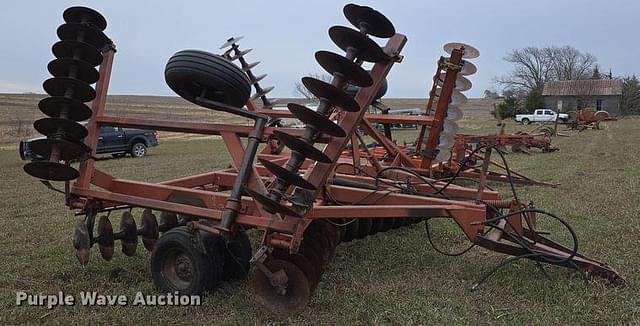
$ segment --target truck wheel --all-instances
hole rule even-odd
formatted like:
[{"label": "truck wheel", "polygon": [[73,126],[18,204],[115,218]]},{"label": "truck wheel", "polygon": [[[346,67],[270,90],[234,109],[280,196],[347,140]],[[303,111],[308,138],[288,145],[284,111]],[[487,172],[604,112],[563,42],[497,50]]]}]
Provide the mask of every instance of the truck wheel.
[{"label": "truck wheel", "polygon": [[151,273],[155,287],[162,292],[167,293],[177,291],[183,295],[199,295],[205,290],[214,288],[221,280],[222,265],[220,261],[214,261],[211,256],[204,253],[201,249],[197,248],[199,234],[190,233],[186,226],[181,226],[172,229],[164,234],[157,242],[151,255]]},{"label": "truck wheel", "polygon": [[138,142],[138,143],[133,144],[132,148],[131,149],[131,155],[134,157],[143,157],[146,153],[147,146],[143,143]]},{"label": "truck wheel", "polygon": [[523,118],[522,120],[522,124],[524,125],[528,125],[532,122],[527,118]]}]

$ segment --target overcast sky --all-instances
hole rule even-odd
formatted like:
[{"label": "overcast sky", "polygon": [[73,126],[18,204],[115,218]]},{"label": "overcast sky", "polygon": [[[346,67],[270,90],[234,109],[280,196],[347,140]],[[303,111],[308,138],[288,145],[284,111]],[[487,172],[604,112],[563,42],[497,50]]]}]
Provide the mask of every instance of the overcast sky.
[{"label": "overcast sky", "polygon": [[[135,1],[113,0],[107,1],[22,0],[4,2],[0,17],[0,92],[42,92],[41,83],[49,77],[45,66],[53,57],[49,47],[57,41],[56,28],[63,23],[62,13],[65,8],[74,5],[83,5],[96,9],[104,15],[108,22],[106,33],[118,47],[109,94],[174,95],[164,82],[163,71],[167,59],[176,51],[189,48],[219,53],[218,47],[230,36],[245,36],[240,46],[255,48],[248,56],[249,61],[263,61],[254,71],[258,74],[267,73],[263,86],[275,86],[273,97],[294,97],[294,84],[305,74],[323,72],[314,60],[314,52],[321,49],[336,50],[326,33],[329,27],[336,24],[349,25],[342,13],[343,1],[326,0],[320,1]],[[357,3],[371,6],[386,15],[394,24],[397,31],[408,36],[404,61],[393,68],[390,74],[388,97],[424,97],[434,71],[437,58],[443,54],[442,45],[448,42],[465,42],[480,49],[481,57],[472,61],[479,67],[478,74],[471,76],[474,86],[467,94],[471,97],[481,96],[485,89],[494,87],[493,78],[507,73],[511,67],[502,59],[507,51],[528,46],[570,45],[595,55],[603,72],[611,70],[615,76],[640,74],[639,47],[636,34],[640,27],[640,0],[544,0],[526,1],[488,0],[464,0],[452,2],[430,1],[387,1],[372,0]],[[434,5],[439,2],[447,6],[439,9]]]}]

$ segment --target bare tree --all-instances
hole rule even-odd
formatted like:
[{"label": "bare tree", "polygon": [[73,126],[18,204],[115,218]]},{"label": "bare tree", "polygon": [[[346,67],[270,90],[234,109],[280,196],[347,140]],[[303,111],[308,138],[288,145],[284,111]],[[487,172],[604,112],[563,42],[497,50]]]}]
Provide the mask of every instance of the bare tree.
[{"label": "bare tree", "polygon": [[591,54],[582,52],[570,46],[566,46],[562,47],[558,47],[544,48],[548,53],[551,62],[555,80],[575,80],[588,79],[595,68],[597,60],[596,57]]},{"label": "bare tree", "polygon": [[532,47],[528,47],[511,51],[505,56],[504,60],[513,64],[515,69],[508,75],[495,80],[505,89],[510,89],[528,92],[535,91],[541,92],[545,82],[553,80],[569,80],[586,79],[590,77],[592,73],[597,60],[596,57],[588,53],[584,53],[570,46],[562,47],[546,47],[542,48]]},{"label": "bare tree", "polygon": [[[294,95],[301,96],[305,98],[310,100],[312,99],[316,99],[315,95],[314,95],[310,92],[304,86],[301,82],[296,82],[294,91]],[[330,82],[332,78],[330,75],[325,74],[309,73],[307,76],[327,82]]]},{"label": "bare tree", "polygon": [[497,83],[503,86],[504,89],[521,90],[523,89],[528,91],[537,89],[541,90],[545,82],[550,79],[552,64],[547,52],[543,49],[531,47],[521,49],[517,49],[510,52],[505,56],[504,60],[515,65],[513,70],[509,75],[496,79]]}]

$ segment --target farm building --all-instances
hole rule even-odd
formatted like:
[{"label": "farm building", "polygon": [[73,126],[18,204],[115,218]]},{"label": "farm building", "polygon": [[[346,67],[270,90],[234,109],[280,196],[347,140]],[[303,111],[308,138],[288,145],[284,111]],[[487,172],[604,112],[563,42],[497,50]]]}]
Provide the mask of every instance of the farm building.
[{"label": "farm building", "polygon": [[542,94],[544,98],[545,107],[560,112],[566,112],[587,107],[591,107],[597,110],[604,110],[608,112],[612,115],[616,115],[620,114],[620,110],[623,84],[622,80],[606,79],[590,79],[588,80],[579,80],[553,81],[545,83]]}]

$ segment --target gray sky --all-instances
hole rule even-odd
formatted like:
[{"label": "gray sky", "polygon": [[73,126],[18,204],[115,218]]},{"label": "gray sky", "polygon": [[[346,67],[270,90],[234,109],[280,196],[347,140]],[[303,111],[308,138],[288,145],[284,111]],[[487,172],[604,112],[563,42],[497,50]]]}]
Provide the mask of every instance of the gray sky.
[{"label": "gray sky", "polygon": [[[193,48],[219,53],[218,47],[230,36],[245,35],[240,46],[255,48],[247,59],[263,61],[255,70],[256,74],[268,73],[262,86],[277,86],[271,94],[275,97],[293,97],[294,84],[305,74],[323,72],[314,60],[314,52],[321,49],[337,50],[328,37],[327,28],[337,24],[350,26],[342,14],[343,1],[328,0],[320,1],[138,1],[111,0],[107,1],[21,0],[4,2],[0,16],[0,92],[42,92],[41,83],[49,77],[45,66],[53,57],[49,47],[57,41],[56,28],[63,23],[62,13],[65,8],[74,5],[83,5],[96,9],[104,15],[109,23],[105,33],[116,43],[118,49],[109,94],[173,95],[164,82],[163,71],[167,59],[178,50]],[[442,45],[447,42],[464,42],[479,48],[481,57],[472,61],[480,68],[476,75],[470,76],[475,86],[467,94],[471,97],[480,97],[485,89],[493,87],[492,78],[509,72],[510,66],[502,60],[507,51],[527,46],[570,45],[595,55],[603,72],[611,69],[616,76],[640,73],[640,64],[637,58],[640,48],[635,35],[640,28],[640,2],[636,0],[595,1],[589,0],[546,0],[524,1],[490,0],[464,0],[446,3],[457,5],[437,11],[434,1],[388,1],[371,0],[356,3],[371,6],[386,15],[395,25],[397,32],[407,35],[408,42],[403,52],[405,59],[401,64],[395,65],[390,74],[388,97],[424,97],[435,68],[435,62],[442,53]]]}]

